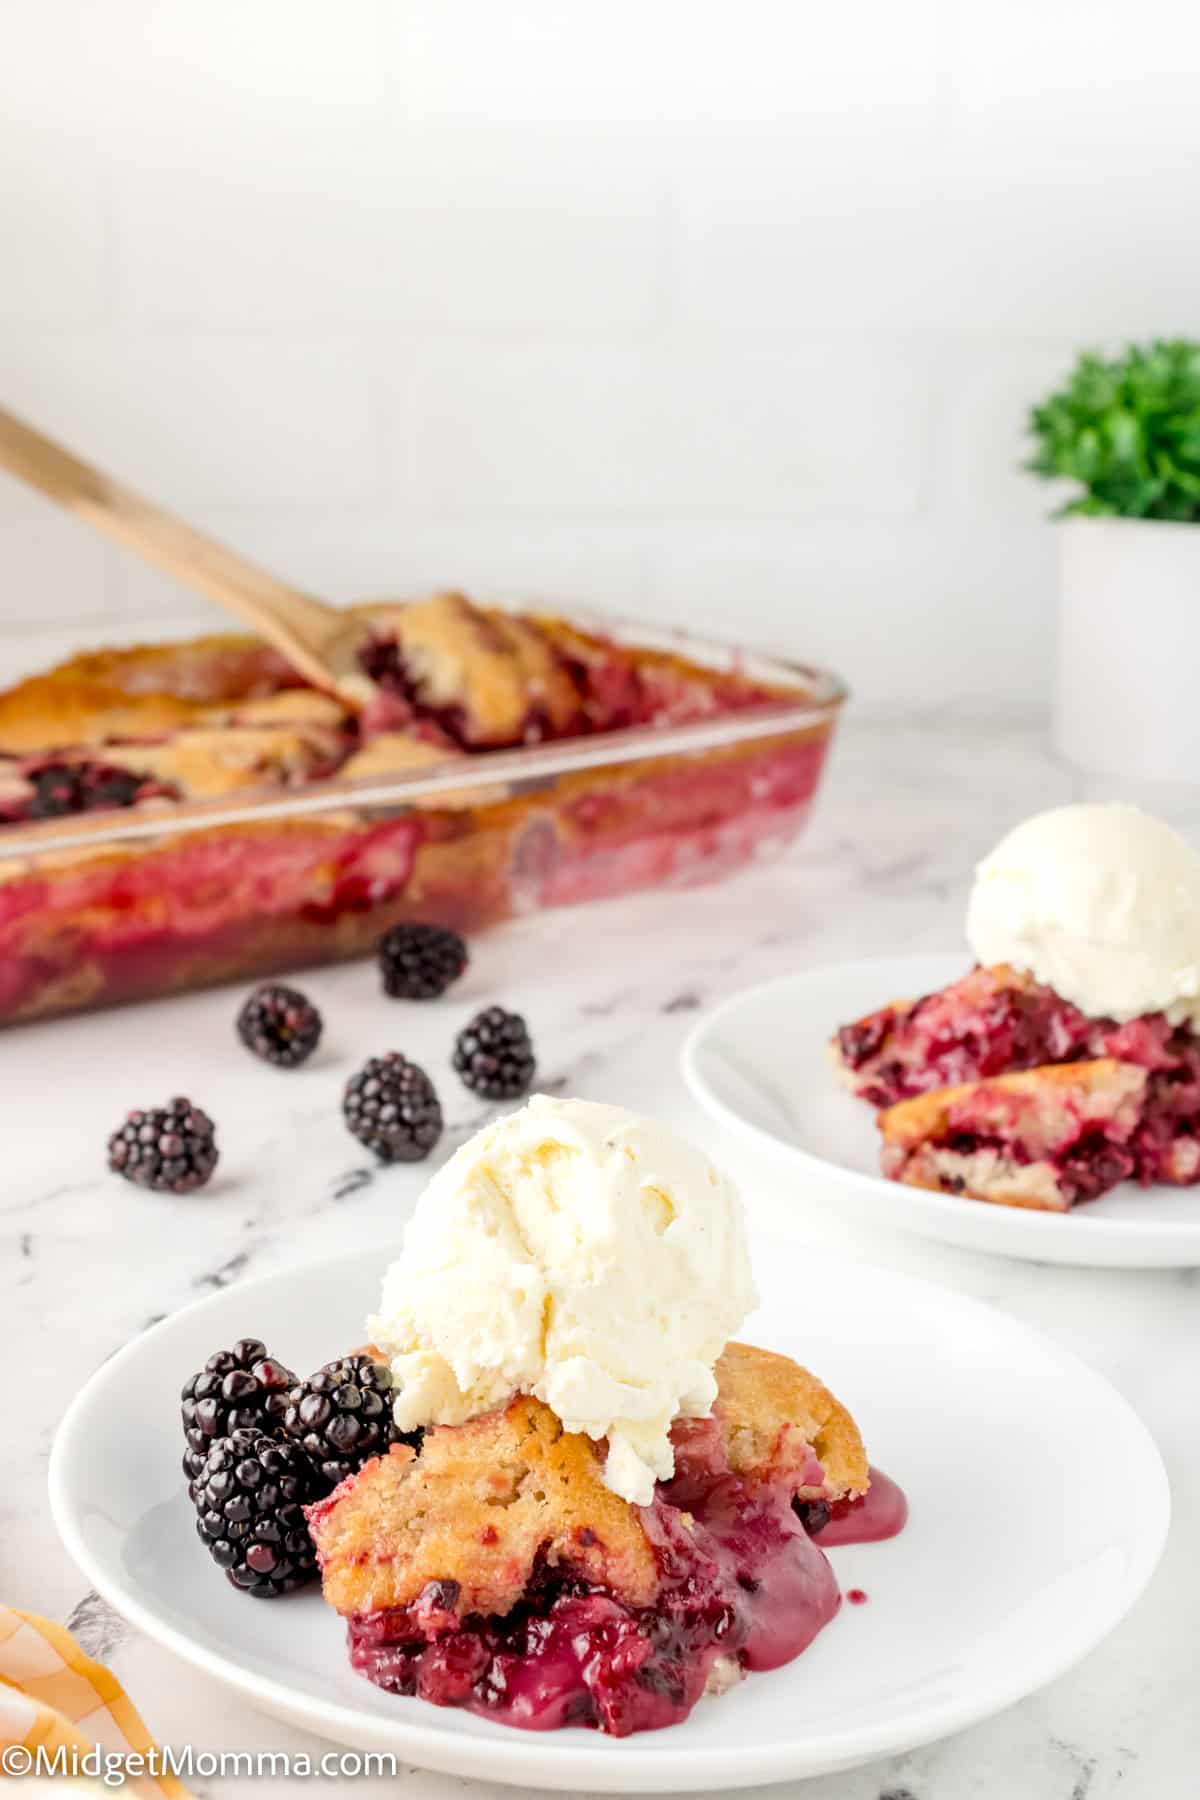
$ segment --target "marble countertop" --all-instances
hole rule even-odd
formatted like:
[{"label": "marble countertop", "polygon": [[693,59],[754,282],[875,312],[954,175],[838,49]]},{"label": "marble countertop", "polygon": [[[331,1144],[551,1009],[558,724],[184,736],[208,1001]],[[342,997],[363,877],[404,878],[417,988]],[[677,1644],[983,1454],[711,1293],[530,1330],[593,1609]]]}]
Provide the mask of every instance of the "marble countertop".
[{"label": "marble countertop", "polygon": [[[1085,1356],[1129,1398],[1159,1439],[1173,1485],[1175,1520],[1165,1559],[1147,1595],[1107,1642],[1066,1678],[987,1723],[906,1756],[812,1783],[781,1783],[760,1793],[856,1800],[1164,1800],[1191,1793],[1200,1759],[1200,1562],[1193,1547],[1200,1524],[1200,1271],[1108,1273],[1010,1262],[847,1226],[767,1166],[751,1165],[687,1097],[678,1070],[678,1049],[701,1008],[772,974],[844,957],[956,946],[971,865],[1002,830],[1033,809],[1101,792],[1055,765],[1033,727],[929,717],[847,725],[812,830],[787,860],[721,886],[670,897],[670,939],[663,940],[663,900],[649,895],[520,922],[480,939],[468,978],[438,1007],[395,1009],[380,997],[369,966],[317,971],[304,982],[327,1016],[326,1042],[304,1074],[251,1081],[230,1037],[234,995],[227,990],[0,1035],[6,1177],[0,1190],[0,1311],[4,1481],[0,1485],[0,1599],[68,1622],[92,1653],[112,1663],[160,1740],[217,1750],[321,1750],[316,1741],[260,1715],[129,1629],[86,1585],[60,1546],[47,1512],[44,1477],[52,1436],[68,1398],[101,1361],[164,1314],[244,1278],[397,1232],[428,1170],[373,1170],[340,1124],[336,1099],[347,1073],[367,1052],[395,1046],[438,1068],[453,1032],[484,1000],[501,999],[524,1010],[535,1032],[544,1086],[634,1106],[672,1121],[740,1170],[754,1220],[769,1228],[785,1203],[817,1240],[873,1262],[919,1271],[1012,1310]],[[128,1106],[158,1100],[185,1091],[216,1115],[225,1149],[218,1181],[190,1201],[147,1196],[103,1173],[103,1139]],[[414,1800],[513,1793],[410,1769],[403,1789]],[[1200,790],[1130,794],[1195,831],[1200,827]],[[485,1114],[447,1077],[447,1150],[475,1130]],[[1012,1505],[1037,1508],[1037,1470],[1014,1470]],[[202,1787],[222,1800],[241,1786],[236,1777]],[[1135,1507],[1137,1471],[1114,1469]],[[352,1784],[364,1796],[392,1785],[368,1779]],[[274,1780],[271,1793],[300,1792],[303,1782]]]}]

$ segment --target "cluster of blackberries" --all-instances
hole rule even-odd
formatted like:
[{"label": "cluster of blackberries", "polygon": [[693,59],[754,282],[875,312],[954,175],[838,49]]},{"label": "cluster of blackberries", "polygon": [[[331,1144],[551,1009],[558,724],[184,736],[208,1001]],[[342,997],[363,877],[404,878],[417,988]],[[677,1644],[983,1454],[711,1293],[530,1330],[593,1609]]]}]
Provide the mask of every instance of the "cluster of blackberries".
[{"label": "cluster of blackberries", "polygon": [[[396,1051],[372,1058],[347,1082],[342,1109],[349,1130],[384,1162],[424,1160],[439,1139],[443,1128],[442,1108],[435,1086],[425,1071]],[[521,1016],[495,1006],[483,1010],[457,1035],[451,1063],[469,1089],[489,1100],[515,1099],[529,1089],[536,1065],[528,1027]],[[400,924],[382,938],[378,952],[385,992],[394,997],[422,1000],[438,997],[462,974],[468,963],[467,947],[457,932],[444,928],[420,924]]]},{"label": "cluster of blackberries", "polygon": [[[443,1125],[442,1108],[436,1089],[426,1072],[397,1051],[370,1058],[346,1085],[342,1113],[351,1132],[383,1161],[419,1161],[427,1156],[440,1137]],[[536,1066],[532,1041],[524,1018],[495,1005],[482,1011],[457,1035],[451,1063],[467,1087],[488,1100],[514,1099],[529,1090]]]},{"label": "cluster of blackberries", "polygon": [[341,1358],[302,1382],[256,1339],[242,1339],[229,1350],[217,1351],[183,1387],[181,1409],[186,1446],[183,1463],[201,1540],[235,1587],[258,1597],[276,1597],[312,1581],[319,1571],[303,1511],[398,1439],[392,1417],[391,1375],[387,1367],[364,1353]]},{"label": "cluster of blackberries", "polygon": [[[344,1088],[343,1115],[349,1130],[383,1161],[419,1161],[428,1156],[443,1132],[443,1114],[437,1091],[426,1072],[397,1051],[370,1058]],[[178,1097],[165,1108],[133,1111],[108,1141],[109,1167],[129,1180],[158,1191],[183,1194],[206,1184],[218,1161],[213,1122],[188,1100]],[[451,1064],[469,1090],[490,1101],[514,1100],[529,1090],[535,1072],[535,1054],[527,1026],[522,1016],[493,1005],[478,1013],[456,1037]],[[399,924],[384,935],[377,949],[384,991],[391,997],[425,1001],[440,996],[465,970],[469,961],[466,942],[452,929],[423,924]],[[310,1057],[320,1041],[324,1021],[304,993],[279,983],[258,987],[245,1001],[235,1021],[238,1038],[255,1056],[281,1069],[295,1069]]]}]

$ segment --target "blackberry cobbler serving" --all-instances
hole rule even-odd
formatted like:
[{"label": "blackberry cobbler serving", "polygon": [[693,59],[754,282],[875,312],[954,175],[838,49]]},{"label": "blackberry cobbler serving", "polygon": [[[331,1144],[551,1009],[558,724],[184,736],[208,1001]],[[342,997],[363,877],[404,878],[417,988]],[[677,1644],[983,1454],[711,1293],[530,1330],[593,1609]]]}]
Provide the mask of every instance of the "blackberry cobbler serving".
[{"label": "blackberry cobbler serving", "polygon": [[[742,657],[633,645],[617,631],[589,630],[555,616],[480,607],[457,592],[350,611],[366,635],[353,702],[309,686],[265,644],[237,636],[82,655],[0,693],[0,1021],[227,980],[263,977],[306,962],[369,953],[397,923],[470,931],[518,911],[716,875],[784,844],[801,827],[818,780],[841,689],[830,678],[772,663],[753,674]],[[534,766],[535,752],[587,740],[599,746],[563,770]],[[694,748],[661,747],[668,729],[704,726]],[[599,747],[633,734],[639,753]],[[736,718],[743,729],[712,743],[707,737]]]},{"label": "blackberry cobbler serving", "polygon": [[377,1686],[537,1729],[583,1723],[619,1736],[680,1721],[704,1693],[721,1692],[749,1670],[773,1669],[797,1656],[832,1618],[841,1603],[832,1568],[804,1524],[804,1509],[862,1499],[870,1481],[861,1439],[851,1417],[818,1381],[784,1357],[730,1343],[715,1366],[718,1394],[709,1420],[679,1421],[671,1432],[674,1474],[656,1485],[648,1506],[633,1505],[605,1485],[603,1453],[587,1434],[567,1432],[550,1408],[527,1396],[469,1423],[426,1430],[419,1449],[396,1446],[307,1512],[327,1599],[346,1619],[351,1663]]},{"label": "blackberry cobbler serving", "polygon": [[884,1173],[911,1186],[1060,1213],[1123,1182],[1194,1184],[1200,1175],[1200,858],[1170,828],[1126,806],[1076,806],[1037,816],[1011,833],[981,866],[968,910],[968,935],[980,965],[940,992],[889,1004],[838,1030],[830,1049],[851,1090],[878,1109]]},{"label": "blackberry cobbler serving", "polygon": [[615,1107],[539,1096],[468,1141],[428,1184],[385,1279],[368,1346],[300,1384],[253,1339],[216,1355],[184,1391],[185,1461],[200,1537],[235,1587],[273,1599],[319,1575],[325,1601],[345,1619],[351,1666],[382,1689],[533,1730],[585,1725],[618,1737],[683,1721],[701,1698],[796,1658],[840,1610],[839,1589],[823,1546],[894,1536],[907,1516],[901,1490],[870,1467],[853,1417],[818,1379],[787,1357],[730,1339],[756,1301],[737,1190],[703,1155],[658,1125]]}]

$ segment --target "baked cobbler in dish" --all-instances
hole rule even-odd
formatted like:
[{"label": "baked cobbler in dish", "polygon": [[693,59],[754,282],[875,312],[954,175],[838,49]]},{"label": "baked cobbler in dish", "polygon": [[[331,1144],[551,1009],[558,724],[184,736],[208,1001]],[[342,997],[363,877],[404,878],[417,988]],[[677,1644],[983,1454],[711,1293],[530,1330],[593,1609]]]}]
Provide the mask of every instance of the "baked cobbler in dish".
[{"label": "baked cobbler in dish", "polygon": [[770,688],[735,675],[717,675],[677,658],[650,652],[636,654],[559,621],[482,609],[460,594],[448,593],[386,611],[388,634],[369,637],[361,661],[378,686],[378,697],[360,717],[333,696],[305,687],[274,653],[247,640],[210,638],[188,645],[86,654],[0,695],[0,823],[318,781],[331,775],[400,772],[452,756],[659,723],[679,723],[776,699]]},{"label": "baked cobbler in dish", "polygon": [[[475,930],[518,912],[716,877],[782,848],[801,827],[820,776],[840,691],[832,679],[761,663],[780,680],[757,679],[733,653],[702,660],[541,614],[502,612],[448,592],[420,602],[354,609],[370,628],[361,659],[375,686],[363,713],[303,683],[274,651],[247,637],[86,653],[0,693],[0,1021],[134,998],[366,953],[400,919]],[[668,728],[754,724],[754,713],[770,713],[770,727],[729,733],[730,741],[665,744]],[[535,767],[538,746],[584,745],[569,768]],[[518,752],[493,776],[500,752]]]}]

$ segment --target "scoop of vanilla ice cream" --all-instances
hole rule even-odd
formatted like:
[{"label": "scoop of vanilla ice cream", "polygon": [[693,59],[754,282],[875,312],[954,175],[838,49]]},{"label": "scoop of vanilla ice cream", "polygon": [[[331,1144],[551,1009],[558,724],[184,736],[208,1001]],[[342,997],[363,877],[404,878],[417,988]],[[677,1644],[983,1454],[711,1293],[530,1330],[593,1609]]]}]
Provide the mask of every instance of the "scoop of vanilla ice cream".
[{"label": "scoop of vanilla ice cream", "polygon": [[674,1471],[668,1432],[676,1416],[706,1416],[716,1395],[713,1363],[757,1300],[750,1270],[741,1203],[736,1188],[702,1153],[657,1124],[612,1105],[535,1096],[524,1108],[492,1123],[459,1149],[427,1186],[405,1233],[401,1256],[386,1273],[379,1314],[367,1322],[372,1340],[389,1358],[399,1391],[395,1416],[402,1431],[431,1424],[457,1424],[507,1403],[516,1391],[537,1396],[555,1412],[566,1429],[608,1439],[606,1485],[630,1501],[649,1504],[655,1482]]},{"label": "scoop of vanilla ice cream", "polygon": [[1034,816],[1011,831],[979,866],[967,914],[967,937],[980,964],[1006,962],[1028,971],[1087,1014],[1124,1021],[1148,1012],[1164,1011],[1175,1023],[1200,1018],[1200,856],[1166,824],[1128,805],[1070,805]]}]

